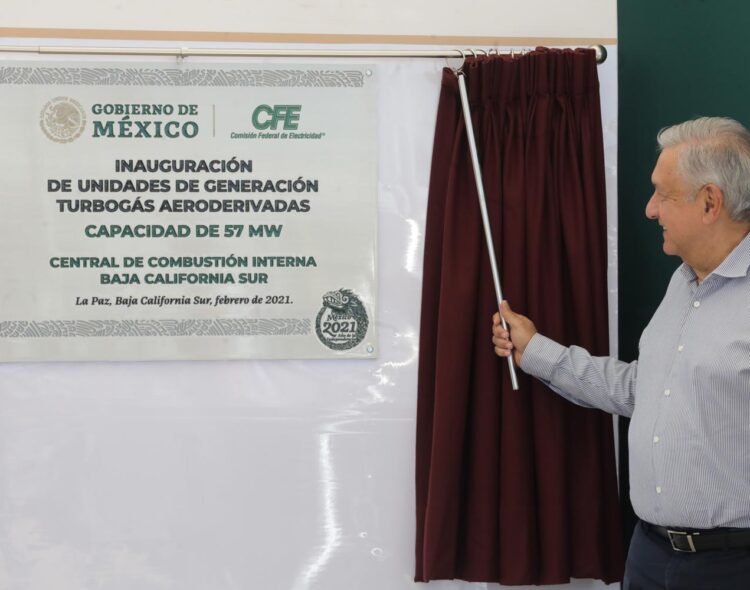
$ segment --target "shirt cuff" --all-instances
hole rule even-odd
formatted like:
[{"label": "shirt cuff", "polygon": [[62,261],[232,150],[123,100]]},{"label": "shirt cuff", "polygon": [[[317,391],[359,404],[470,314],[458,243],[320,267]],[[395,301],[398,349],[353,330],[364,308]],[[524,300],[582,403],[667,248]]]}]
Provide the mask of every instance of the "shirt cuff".
[{"label": "shirt cuff", "polygon": [[523,353],[521,361],[521,369],[525,372],[533,376],[549,382],[561,356],[565,353],[566,347],[536,332],[529,342]]}]

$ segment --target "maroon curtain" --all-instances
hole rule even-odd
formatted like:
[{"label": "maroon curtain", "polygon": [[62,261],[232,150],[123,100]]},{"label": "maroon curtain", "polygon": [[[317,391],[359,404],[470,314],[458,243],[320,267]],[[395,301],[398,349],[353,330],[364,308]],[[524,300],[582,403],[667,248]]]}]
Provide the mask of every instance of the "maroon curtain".
[{"label": "maroon curtain", "polygon": [[[572,577],[620,581],[623,567],[611,416],[571,404],[519,370],[520,391],[512,392],[506,362],[494,355],[491,339],[491,317],[496,305],[455,74],[447,68],[443,75],[434,146],[427,217],[421,321],[416,463],[417,520],[416,581],[453,578],[513,585],[565,583]],[[598,355],[608,353],[606,216],[602,137],[596,64],[593,50],[538,50],[520,57],[494,56],[467,60],[465,74],[504,294],[515,310],[531,317],[541,332],[564,344],[578,344]]]}]

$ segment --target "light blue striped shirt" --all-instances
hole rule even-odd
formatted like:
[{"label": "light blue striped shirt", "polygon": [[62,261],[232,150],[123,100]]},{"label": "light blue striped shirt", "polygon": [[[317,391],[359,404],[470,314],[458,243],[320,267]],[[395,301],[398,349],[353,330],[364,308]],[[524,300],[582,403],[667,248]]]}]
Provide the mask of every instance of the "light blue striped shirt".
[{"label": "light blue striped shirt", "polygon": [[675,271],[662,302],[640,338],[639,360],[628,364],[609,357],[593,357],[580,347],[565,347],[539,334],[532,338],[522,356],[522,369],[538,378],[565,397],[578,404],[632,417],[629,434],[631,501],[639,518],[658,525],[689,528],[750,527],[750,273],[750,234],[699,285],[691,268],[684,264]]}]

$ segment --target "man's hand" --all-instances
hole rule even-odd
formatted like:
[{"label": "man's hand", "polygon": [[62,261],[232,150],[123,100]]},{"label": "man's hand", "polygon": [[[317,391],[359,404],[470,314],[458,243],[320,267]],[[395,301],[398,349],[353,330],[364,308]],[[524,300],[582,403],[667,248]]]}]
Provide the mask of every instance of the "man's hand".
[{"label": "man's hand", "polygon": [[[530,340],[537,331],[533,322],[521,314],[517,314],[510,309],[506,300],[501,303],[500,312],[493,315],[493,342],[495,351],[498,356],[507,357],[514,351],[514,357],[516,364],[520,367],[522,356],[527,345]],[[505,320],[510,330],[510,334],[502,326],[500,318],[500,313]]]}]

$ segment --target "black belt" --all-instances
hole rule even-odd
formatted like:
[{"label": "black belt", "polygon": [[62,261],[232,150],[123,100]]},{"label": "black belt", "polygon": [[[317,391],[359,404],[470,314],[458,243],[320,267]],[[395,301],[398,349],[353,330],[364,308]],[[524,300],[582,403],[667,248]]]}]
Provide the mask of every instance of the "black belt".
[{"label": "black belt", "polygon": [[735,548],[750,548],[750,529],[742,528],[728,528],[703,530],[685,529],[674,529],[643,522],[644,527],[670,543],[673,551],[694,553],[700,551]]}]

